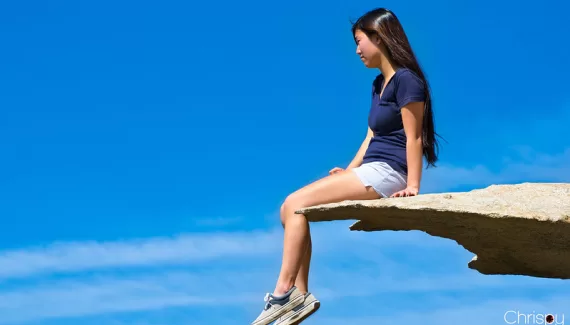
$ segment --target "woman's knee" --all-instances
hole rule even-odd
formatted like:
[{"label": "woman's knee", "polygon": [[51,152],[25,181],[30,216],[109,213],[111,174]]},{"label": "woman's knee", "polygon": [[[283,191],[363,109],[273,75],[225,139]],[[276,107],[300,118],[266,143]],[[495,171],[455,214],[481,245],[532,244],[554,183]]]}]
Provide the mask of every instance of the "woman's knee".
[{"label": "woman's knee", "polygon": [[304,203],[303,197],[296,192],[288,195],[281,206],[280,212],[281,222],[284,225],[286,221],[287,217],[296,211],[304,207]]},{"label": "woman's knee", "polygon": [[282,203],[280,210],[280,217],[281,223],[284,227],[285,223],[286,213],[286,201]]}]

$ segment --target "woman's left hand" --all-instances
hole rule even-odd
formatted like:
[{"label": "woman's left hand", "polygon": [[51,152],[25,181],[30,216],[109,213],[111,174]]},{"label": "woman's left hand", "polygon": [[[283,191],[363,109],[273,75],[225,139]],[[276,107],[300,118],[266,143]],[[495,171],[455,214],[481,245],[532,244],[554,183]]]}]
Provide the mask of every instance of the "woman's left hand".
[{"label": "woman's left hand", "polygon": [[406,189],[399,191],[395,193],[390,196],[391,198],[398,197],[403,197],[414,196],[418,195],[419,189],[416,187],[407,187]]}]

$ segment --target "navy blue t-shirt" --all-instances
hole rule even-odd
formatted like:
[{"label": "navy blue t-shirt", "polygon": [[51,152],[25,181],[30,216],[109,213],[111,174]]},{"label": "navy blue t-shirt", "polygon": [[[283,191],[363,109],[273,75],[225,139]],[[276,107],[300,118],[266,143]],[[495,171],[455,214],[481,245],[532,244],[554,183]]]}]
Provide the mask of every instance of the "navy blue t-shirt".
[{"label": "navy blue t-shirt", "polygon": [[373,83],[372,92],[372,101],[368,121],[370,127],[374,135],[363,158],[363,164],[368,162],[377,161],[387,162],[393,169],[403,174],[407,175],[406,139],[401,113],[401,108],[409,103],[425,101],[425,86],[422,80],[412,71],[406,68],[399,68],[385,86],[385,89],[382,94],[382,99],[380,96],[384,81],[384,76],[381,74],[377,76]]}]

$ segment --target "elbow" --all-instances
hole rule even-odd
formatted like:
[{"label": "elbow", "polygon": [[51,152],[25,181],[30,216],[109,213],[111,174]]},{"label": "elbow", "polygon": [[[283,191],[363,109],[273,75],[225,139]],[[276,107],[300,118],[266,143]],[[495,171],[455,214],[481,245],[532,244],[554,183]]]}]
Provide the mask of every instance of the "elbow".
[{"label": "elbow", "polygon": [[419,135],[412,135],[407,137],[407,141],[408,145],[410,145],[417,144],[417,143],[421,144],[423,139],[422,138],[421,134],[417,134]]},{"label": "elbow", "polygon": [[420,152],[423,150],[423,146],[422,137],[420,136],[418,137],[408,138],[406,142],[406,146],[409,151],[412,152]]}]

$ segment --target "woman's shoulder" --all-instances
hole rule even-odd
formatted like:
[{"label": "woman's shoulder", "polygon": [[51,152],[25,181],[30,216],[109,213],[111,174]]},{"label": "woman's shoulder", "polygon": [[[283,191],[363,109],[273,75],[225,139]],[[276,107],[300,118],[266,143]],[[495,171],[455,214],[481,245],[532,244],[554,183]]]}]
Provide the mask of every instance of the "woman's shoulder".
[{"label": "woman's shoulder", "polygon": [[396,72],[396,80],[401,81],[407,81],[409,80],[422,83],[423,85],[423,81],[416,72],[413,71],[413,70],[406,67],[401,67],[403,68],[399,68]]},{"label": "woman's shoulder", "polygon": [[400,107],[407,105],[410,101],[425,101],[425,92],[426,88],[425,84],[421,78],[412,70],[408,68],[402,68],[397,71],[395,82],[395,89],[396,99]]}]

